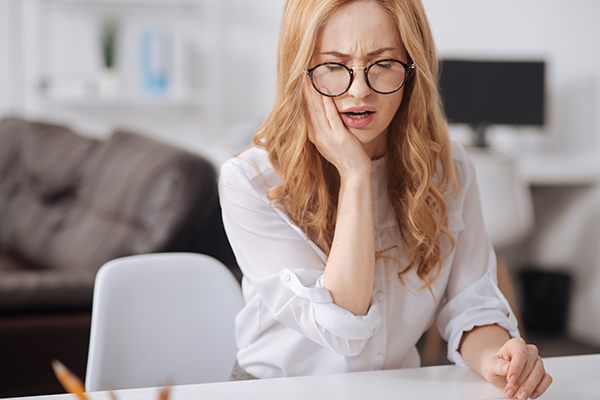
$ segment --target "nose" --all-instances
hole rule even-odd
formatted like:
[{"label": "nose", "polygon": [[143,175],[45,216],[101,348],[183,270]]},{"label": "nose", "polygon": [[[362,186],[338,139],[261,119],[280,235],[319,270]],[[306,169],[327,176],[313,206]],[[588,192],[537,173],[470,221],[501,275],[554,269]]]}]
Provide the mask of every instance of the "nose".
[{"label": "nose", "polygon": [[366,75],[363,70],[363,68],[358,69],[354,69],[354,78],[352,83],[347,93],[349,95],[355,98],[359,99],[364,98],[371,94],[371,90],[367,83],[366,79]]}]

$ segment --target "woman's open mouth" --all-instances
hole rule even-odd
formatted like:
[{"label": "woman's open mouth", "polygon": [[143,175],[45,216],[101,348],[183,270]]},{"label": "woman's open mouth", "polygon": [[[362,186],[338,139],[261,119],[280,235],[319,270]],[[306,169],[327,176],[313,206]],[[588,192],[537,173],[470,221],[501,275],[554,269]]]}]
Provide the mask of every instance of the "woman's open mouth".
[{"label": "woman's open mouth", "polygon": [[364,111],[362,112],[347,112],[343,114],[345,114],[349,117],[355,119],[361,119],[365,118],[374,113],[375,112],[368,111]]},{"label": "woman's open mouth", "polygon": [[352,109],[340,113],[343,121],[347,127],[354,128],[364,128],[374,119],[375,111],[370,109]]}]

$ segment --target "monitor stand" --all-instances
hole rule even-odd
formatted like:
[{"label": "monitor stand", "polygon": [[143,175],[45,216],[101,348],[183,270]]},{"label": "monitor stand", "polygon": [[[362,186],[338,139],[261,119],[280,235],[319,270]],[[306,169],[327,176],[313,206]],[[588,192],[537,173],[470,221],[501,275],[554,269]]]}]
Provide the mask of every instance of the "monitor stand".
[{"label": "monitor stand", "polygon": [[470,125],[474,133],[474,146],[480,148],[489,148],[489,144],[487,140],[486,132],[488,125],[487,123],[477,123],[479,124]]}]

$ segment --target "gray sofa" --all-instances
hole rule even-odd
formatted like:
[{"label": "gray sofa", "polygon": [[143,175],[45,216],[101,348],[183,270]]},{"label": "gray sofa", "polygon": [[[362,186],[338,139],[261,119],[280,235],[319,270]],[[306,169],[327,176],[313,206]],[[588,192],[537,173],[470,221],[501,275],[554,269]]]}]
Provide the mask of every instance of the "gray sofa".
[{"label": "gray sofa", "polygon": [[191,251],[212,255],[228,265],[239,279],[239,273],[222,227],[217,195],[215,168],[204,158],[133,133],[120,130],[104,141],[78,135],[66,126],[15,118],[0,119],[0,348],[0,397],[60,392],[49,366],[52,358],[59,358],[82,376],[85,371],[93,282],[97,269],[108,260],[126,255],[166,251]]}]

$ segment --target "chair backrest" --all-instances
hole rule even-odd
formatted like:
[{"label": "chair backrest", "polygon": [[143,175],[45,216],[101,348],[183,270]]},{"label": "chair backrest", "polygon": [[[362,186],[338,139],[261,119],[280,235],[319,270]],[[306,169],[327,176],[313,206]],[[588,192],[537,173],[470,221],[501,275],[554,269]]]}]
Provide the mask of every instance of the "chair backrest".
[{"label": "chair backrest", "polygon": [[243,305],[241,290],[238,283],[228,269],[218,261],[206,255],[186,253],[161,253],[132,256],[113,260],[102,266],[96,277],[94,292],[90,342],[86,378],[86,391],[212,382],[227,380],[235,362],[236,348],[234,332],[235,317]]}]

